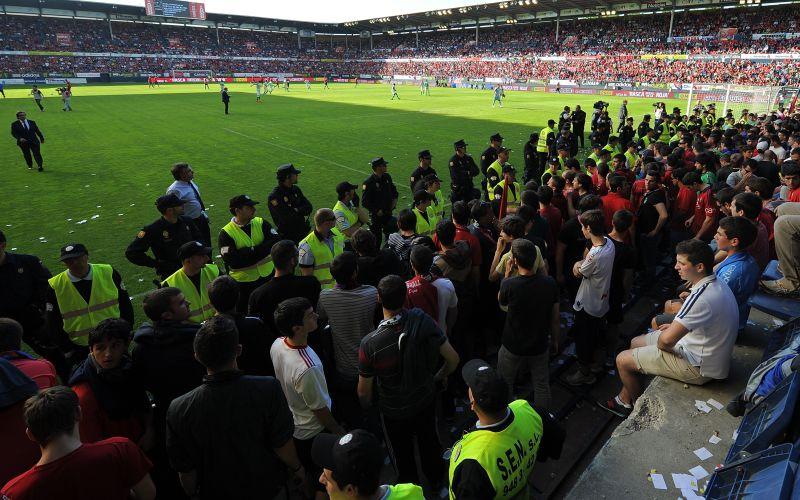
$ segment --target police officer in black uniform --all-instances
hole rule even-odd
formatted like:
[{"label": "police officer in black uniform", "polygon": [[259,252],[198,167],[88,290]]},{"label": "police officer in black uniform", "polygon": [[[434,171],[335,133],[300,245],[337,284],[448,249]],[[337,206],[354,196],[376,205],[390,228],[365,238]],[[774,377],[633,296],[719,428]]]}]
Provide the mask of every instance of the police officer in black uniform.
[{"label": "police officer in black uniform", "polygon": [[454,143],[455,154],[450,159],[449,166],[451,181],[451,202],[461,201],[468,202],[472,200],[480,198],[480,191],[473,186],[473,178],[479,174],[479,170],[477,165],[472,156],[466,153],[467,144],[462,138]]},{"label": "police officer in black uniform", "polygon": [[308,220],[312,210],[312,205],[297,185],[298,181],[298,175],[302,172],[290,164],[283,164],[278,168],[276,173],[278,184],[268,196],[268,205],[271,216],[278,232],[285,239],[292,240],[296,244],[308,235],[311,229]]},{"label": "police officer in black uniform", "polygon": [[[174,194],[167,194],[157,198],[155,204],[162,216],[151,224],[144,227],[126,249],[125,256],[132,263],[139,266],[154,268],[160,283],[182,266],[181,261],[178,257],[178,249],[185,243],[197,240],[202,240],[202,234],[191,219],[183,215],[184,209],[184,202]],[[153,257],[147,254],[147,250],[152,250]]]},{"label": "police officer in black uniform", "polygon": [[432,156],[429,150],[423,150],[418,153],[419,165],[412,173],[410,180],[410,187],[412,193],[416,191],[416,185],[428,175],[436,175],[436,171],[431,166]]},{"label": "police officer in black uniform", "polygon": [[524,184],[531,180],[535,180],[538,182],[541,175],[540,171],[539,160],[537,153],[537,147],[539,136],[539,134],[534,132],[530,134],[530,138],[524,145],[524,151],[523,151],[525,166],[523,178],[523,184]]},{"label": "police officer in black uniform", "polygon": [[5,234],[0,230],[0,317],[12,318],[23,326],[23,339],[36,353],[52,362],[62,378],[69,375],[69,367],[66,363],[63,355],[50,338],[46,325],[45,314],[47,293],[49,289],[48,280],[52,275],[37,256],[6,252],[7,242]]},{"label": "police officer in black uniform", "polygon": [[[484,178],[486,177],[488,167],[497,159],[499,150],[502,146],[503,138],[498,132],[490,137],[490,146],[481,154],[480,167],[480,171]],[[484,195],[488,196],[486,181],[482,179],[481,185]]]},{"label": "police officer in black uniform", "polygon": [[370,162],[374,173],[363,182],[362,189],[362,206],[370,212],[370,230],[375,235],[377,247],[381,246],[382,234],[388,235],[396,231],[396,220],[392,213],[396,206],[398,198],[398,192],[390,176],[386,171],[388,163],[382,157],[377,157]]}]

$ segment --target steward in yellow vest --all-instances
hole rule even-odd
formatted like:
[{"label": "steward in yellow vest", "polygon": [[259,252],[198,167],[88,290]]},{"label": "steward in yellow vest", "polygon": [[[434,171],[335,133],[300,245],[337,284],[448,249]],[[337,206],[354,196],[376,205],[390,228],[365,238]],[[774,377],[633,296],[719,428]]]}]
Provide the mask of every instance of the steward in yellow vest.
[{"label": "steward in yellow vest", "polygon": [[494,187],[499,183],[502,178],[502,174],[503,166],[508,162],[510,150],[502,146],[498,151],[498,157],[488,168],[486,172],[486,180],[487,192],[489,195],[494,191]]},{"label": "steward in yellow vest", "polygon": [[562,166],[560,161],[558,157],[551,157],[547,162],[547,168],[544,172],[541,177],[541,185],[546,185],[551,177],[561,177],[563,172]]},{"label": "steward in yellow vest", "polygon": [[192,241],[181,246],[179,250],[179,257],[182,262],[182,267],[165,280],[162,285],[180,289],[189,305],[189,321],[200,323],[214,316],[215,312],[210,302],[207,290],[211,282],[219,276],[219,268],[213,263],[209,264],[211,248],[203,246],[199,241]]},{"label": "steward in yellow vest", "polygon": [[498,203],[502,198],[503,188],[508,184],[506,192],[506,199],[507,213],[512,214],[516,212],[520,204],[521,188],[519,183],[515,181],[515,169],[512,165],[506,164],[503,169],[504,177],[490,194],[490,201],[498,200]]},{"label": "steward in yellow vest", "polygon": [[359,186],[344,182],[340,182],[336,188],[338,199],[332,210],[336,218],[336,227],[345,239],[345,243],[349,243],[350,239],[355,232],[369,222],[369,215],[363,208],[355,206],[354,201],[356,197],[355,189]]},{"label": "steward in yellow vest", "polygon": [[428,210],[431,204],[432,195],[426,191],[419,190],[414,195],[414,207],[412,210],[416,218],[415,233],[419,236],[427,236],[431,237],[434,232],[438,221],[432,211]]},{"label": "steward in yellow vest", "polygon": [[438,221],[443,220],[445,211],[445,200],[441,190],[441,180],[434,173],[425,177],[424,182],[425,190],[431,195],[431,203],[427,210],[429,217],[434,217]]},{"label": "steward in yellow vest", "polygon": [[240,195],[231,199],[229,203],[229,210],[233,217],[221,230],[218,241],[221,255],[231,277],[235,279],[240,285],[240,298],[237,312],[246,312],[249,297],[253,290],[265,282],[274,269],[270,252],[273,244],[280,240],[278,233],[268,222],[261,218],[255,216],[257,202],[246,195]]},{"label": "steward in yellow vest", "polygon": [[383,462],[382,444],[374,435],[364,429],[355,429],[342,436],[325,433],[318,434],[313,441],[311,455],[315,464],[323,470],[320,480],[332,498],[352,498],[356,500],[378,499],[397,500],[424,500],[422,488],[416,484],[380,485],[379,480]]},{"label": "steward in yellow vest", "polygon": [[298,246],[299,254],[299,265],[303,276],[315,276],[323,289],[331,289],[336,284],[330,272],[333,259],[344,252],[344,236],[335,228],[336,220],[333,210],[324,208],[315,212],[314,221],[315,229],[302,240]]},{"label": "steward in yellow vest", "polygon": [[469,497],[487,499],[526,498],[528,479],[540,454],[542,458],[559,457],[564,434],[546,413],[542,416],[524,400],[518,400],[508,403],[508,386],[495,369],[482,360],[474,359],[465,364],[462,375],[469,388],[468,395],[478,419],[475,428],[453,446],[450,457],[449,476],[449,498],[454,499]]},{"label": "steward in yellow vest", "polygon": [[75,349],[74,344],[84,346],[88,345],[88,333],[103,320],[111,318],[121,318],[134,325],[133,309],[128,294],[125,290],[120,275],[108,264],[88,264],[88,252],[85,246],[79,243],[74,243],[62,247],[59,260],[66,264],[67,270],[49,279],[49,287],[46,308],[53,335],[64,352]]},{"label": "steward in yellow vest", "polygon": [[556,138],[554,129],[556,122],[552,119],[548,121],[548,126],[543,128],[539,133],[537,145],[537,153],[549,155],[552,151],[552,147],[555,143]]}]

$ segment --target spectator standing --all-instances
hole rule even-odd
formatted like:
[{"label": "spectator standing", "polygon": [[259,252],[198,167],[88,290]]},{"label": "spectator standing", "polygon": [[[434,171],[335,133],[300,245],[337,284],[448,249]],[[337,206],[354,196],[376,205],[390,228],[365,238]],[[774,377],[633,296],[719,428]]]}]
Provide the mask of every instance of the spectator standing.
[{"label": "spectator standing", "polygon": [[419,308],[430,316],[436,322],[438,326],[446,335],[455,324],[458,313],[458,299],[454,285],[450,280],[432,272],[434,255],[432,250],[424,245],[419,244],[412,247],[411,256],[411,266],[414,272],[414,277],[406,282],[407,292],[406,296],[408,308]]},{"label": "spectator standing", "polygon": [[358,257],[358,282],[365,285],[376,286],[380,279],[391,274],[409,277],[409,268],[403,264],[391,248],[378,249],[374,234],[366,229],[361,229],[353,235],[351,242],[354,251]]},{"label": "spectator standing", "polygon": [[695,192],[697,197],[693,215],[686,220],[685,226],[690,228],[690,232],[694,238],[702,241],[709,242],[716,230],[716,226],[719,215],[719,208],[714,198],[711,187],[700,179],[700,175],[696,172],[692,171],[685,174],[682,180],[683,184]]},{"label": "spectator standing", "polygon": [[403,209],[398,213],[397,221],[398,231],[389,235],[387,239],[386,246],[392,250],[398,258],[406,267],[410,269],[410,255],[411,249],[414,239],[418,236],[416,232],[417,221],[417,217],[413,209]]},{"label": "spectator standing", "polygon": [[664,228],[669,216],[666,206],[667,202],[666,194],[661,185],[661,174],[656,170],[649,170],[645,176],[646,190],[637,212],[636,223],[637,244],[644,269],[646,283],[652,283],[655,278],[656,266],[660,259],[660,250]]}]

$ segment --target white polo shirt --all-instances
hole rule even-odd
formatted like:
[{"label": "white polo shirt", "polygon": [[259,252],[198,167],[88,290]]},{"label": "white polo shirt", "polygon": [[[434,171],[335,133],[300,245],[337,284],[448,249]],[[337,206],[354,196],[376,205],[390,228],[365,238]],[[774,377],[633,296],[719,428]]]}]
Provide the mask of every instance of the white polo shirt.
[{"label": "white polo shirt", "polygon": [[739,314],[736,299],[727,284],[712,274],[692,286],[690,293],[674,319],[690,331],[677,342],[674,350],[691,364],[699,367],[702,376],[718,379],[725,379],[728,375],[731,356],[737,335],[739,320]]}]

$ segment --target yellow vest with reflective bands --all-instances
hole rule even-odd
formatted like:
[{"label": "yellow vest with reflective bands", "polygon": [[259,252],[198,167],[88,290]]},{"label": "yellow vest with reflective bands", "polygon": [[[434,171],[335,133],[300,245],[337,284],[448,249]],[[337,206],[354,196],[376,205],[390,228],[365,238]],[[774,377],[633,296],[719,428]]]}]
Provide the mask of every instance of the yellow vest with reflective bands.
[{"label": "yellow vest with reflective bands", "polygon": [[[506,203],[508,208],[515,207],[515,208],[520,206],[519,198],[521,193],[520,190],[520,184],[517,182],[513,182],[512,184],[514,188],[513,191],[510,186],[507,190],[506,195]],[[489,194],[489,200],[501,199],[501,196],[496,195],[494,191],[490,191]],[[504,188],[506,182],[505,177],[496,187]]]},{"label": "yellow vest with reflective bands", "polygon": [[[237,249],[246,248],[253,248],[264,241],[264,236],[262,228],[263,219],[259,217],[254,217],[251,222],[251,233],[249,236],[235,223],[231,221],[222,228],[234,241]],[[229,275],[239,282],[252,282],[258,280],[259,278],[268,276],[273,272],[274,268],[272,257],[269,255],[259,261],[243,268],[231,269]]]},{"label": "yellow vest with reflective bands", "polygon": [[426,210],[426,214],[428,217],[428,221],[423,217],[421,212],[416,208],[413,209],[416,219],[415,233],[420,236],[431,236],[435,232],[435,228],[438,221],[435,216],[430,210],[430,206]]},{"label": "yellow vest with reflective bands", "polygon": [[545,127],[540,131],[539,138],[537,144],[537,152],[543,153],[547,153],[549,150],[547,143],[547,138],[550,133],[554,133],[554,130],[549,127]]},{"label": "yellow vest with reflective bands", "polygon": [[[349,224],[348,229],[353,227],[358,221],[358,215],[340,200],[336,202],[333,208],[333,212],[342,212],[347,220]],[[337,227],[342,233],[345,238],[345,241],[349,241],[349,239],[344,233],[344,229],[340,227]]]},{"label": "yellow vest with reflective bands", "polygon": [[542,418],[525,400],[517,400],[508,405],[514,417],[510,425],[501,431],[482,430],[478,429],[466,435],[453,446],[450,462],[449,477],[451,486],[450,498],[455,499],[452,489],[453,477],[458,464],[467,459],[474,460],[483,467],[496,493],[494,499],[512,498],[524,491],[527,486],[529,476],[534,466],[543,431]]},{"label": "yellow vest with reflective bands", "polygon": [[632,152],[627,151],[623,154],[626,158],[628,165],[627,165],[629,169],[633,170],[634,167],[638,159],[638,155],[636,153],[632,153]]},{"label": "yellow vest with reflective bands", "polygon": [[66,271],[51,278],[47,281],[54,291],[63,322],[63,328],[73,342],[80,345],[87,345],[89,332],[105,319],[120,317],[119,298],[119,291],[113,279],[113,267],[106,264],[90,264],[92,277],[90,299],[88,304],[83,298],[71,281]]},{"label": "yellow vest with reflective bands", "polygon": [[421,487],[412,483],[404,483],[406,484],[390,485],[388,487],[389,493],[386,500],[424,500],[423,491]]},{"label": "yellow vest with reflective bands", "polygon": [[190,307],[190,315],[189,320],[196,323],[200,323],[214,316],[215,312],[208,297],[207,289],[210,283],[219,276],[219,268],[214,264],[207,264],[200,270],[200,288],[199,293],[194,283],[181,268],[166,279],[162,284],[166,286],[174,287],[180,289],[189,303]]},{"label": "yellow vest with reflective bands", "polygon": [[433,214],[437,220],[442,220],[444,215],[445,206],[445,202],[444,197],[440,189],[434,193],[434,199],[431,203],[427,210],[428,214]]},{"label": "yellow vest with reflective bands", "polygon": [[333,259],[344,252],[344,237],[335,227],[332,231],[333,245],[333,253],[329,246],[318,238],[316,234],[313,230],[300,243],[307,243],[314,257],[314,266],[313,275],[317,278],[321,285],[322,289],[332,289],[335,283],[330,271]]}]

